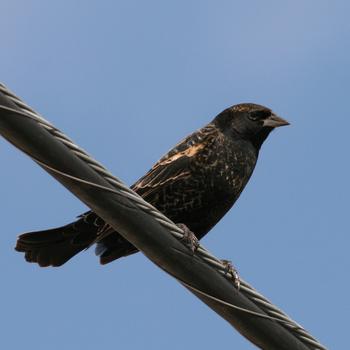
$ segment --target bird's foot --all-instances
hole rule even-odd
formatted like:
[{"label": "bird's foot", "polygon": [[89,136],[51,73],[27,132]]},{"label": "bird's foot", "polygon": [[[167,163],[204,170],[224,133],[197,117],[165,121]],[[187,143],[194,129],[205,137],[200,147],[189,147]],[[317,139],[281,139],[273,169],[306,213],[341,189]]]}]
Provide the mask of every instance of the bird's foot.
[{"label": "bird's foot", "polygon": [[182,223],[180,223],[175,225],[179,227],[179,228],[183,230],[184,233],[182,238],[181,241],[182,241],[186,244],[185,245],[189,247],[193,254],[198,248],[199,246],[200,245],[198,240],[194,233],[184,224]]},{"label": "bird's foot", "polygon": [[225,268],[225,275],[229,275],[228,274],[232,276],[232,281],[233,279],[234,284],[239,291],[240,285],[240,279],[237,271],[234,266],[233,266],[231,261],[223,259],[221,261],[223,264]]}]

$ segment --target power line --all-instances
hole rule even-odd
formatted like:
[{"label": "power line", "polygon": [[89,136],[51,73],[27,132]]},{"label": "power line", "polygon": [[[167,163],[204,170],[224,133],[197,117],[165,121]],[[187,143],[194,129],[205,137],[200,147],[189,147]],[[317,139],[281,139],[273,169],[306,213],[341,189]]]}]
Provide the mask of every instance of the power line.
[{"label": "power line", "polygon": [[[234,276],[230,275],[222,261],[211,254],[201,245],[194,255],[180,241],[183,235],[182,230],[152,206],[130,189],[59,130],[29,107],[0,83],[0,133],[9,141],[28,155],[72,192],[162,269],[177,279],[188,289],[224,318],[253,343],[263,349],[274,350],[293,349],[326,350],[323,346],[304,329],[265,298],[246,282],[242,280],[238,291],[233,282]],[[114,217],[117,211],[118,218]]]}]

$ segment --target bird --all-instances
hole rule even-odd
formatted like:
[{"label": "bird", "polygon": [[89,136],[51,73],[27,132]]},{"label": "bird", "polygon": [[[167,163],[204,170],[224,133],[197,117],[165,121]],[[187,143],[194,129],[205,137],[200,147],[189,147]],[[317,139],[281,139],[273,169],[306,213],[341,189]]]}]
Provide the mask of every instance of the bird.
[{"label": "bird", "polygon": [[[252,103],[241,103],[227,108],[220,113],[208,124],[186,137],[157,162],[152,168],[130,188],[186,231],[199,240],[209,232],[231,208],[239,197],[249,180],[255,167],[262,144],[273,130],[278,127],[289,125],[289,122],[274,113],[270,108]],[[75,221],[61,227],[22,234],[18,237],[15,250],[24,253],[26,261],[36,263],[42,267],[52,266],[57,267],[64,264],[78,253],[96,244],[95,252],[103,265],[139,251],[93,211],[89,211],[78,216]]]}]

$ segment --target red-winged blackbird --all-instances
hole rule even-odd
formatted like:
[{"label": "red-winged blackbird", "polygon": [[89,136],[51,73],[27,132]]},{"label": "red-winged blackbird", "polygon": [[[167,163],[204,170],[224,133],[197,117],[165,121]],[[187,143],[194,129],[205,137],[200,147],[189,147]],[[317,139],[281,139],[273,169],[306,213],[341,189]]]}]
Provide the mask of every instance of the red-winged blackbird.
[{"label": "red-winged blackbird", "polygon": [[[253,172],[261,145],[274,128],[290,124],[275,114],[268,108],[255,104],[240,104],[231,107],[216,116],[212,122],[184,139],[156,163],[151,170],[131,187],[135,191],[169,218],[176,223],[182,223],[200,239],[218,222],[233,205],[246,185]],[[81,215],[78,220],[65,226],[49,230],[22,234],[18,239],[15,250],[25,253],[25,257],[28,262],[35,262],[42,266],[59,266],[84,249],[97,241],[96,254],[100,256],[100,263],[105,264],[121,257],[137,252],[136,248],[111,228],[107,229],[104,221],[93,212],[90,211]]]}]

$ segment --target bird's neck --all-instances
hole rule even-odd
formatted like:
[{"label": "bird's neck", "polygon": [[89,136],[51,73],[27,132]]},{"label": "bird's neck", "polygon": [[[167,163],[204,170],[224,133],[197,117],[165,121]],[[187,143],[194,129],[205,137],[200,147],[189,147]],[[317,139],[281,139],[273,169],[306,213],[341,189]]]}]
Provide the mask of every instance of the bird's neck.
[{"label": "bird's neck", "polygon": [[266,128],[268,127],[264,128],[258,133],[252,137],[251,136],[251,141],[254,146],[257,150],[258,153],[263,143],[266,139],[270,133],[273,129],[274,128]]},{"label": "bird's neck", "polygon": [[230,135],[232,139],[237,140],[239,140],[254,147],[256,155],[257,157],[263,143],[266,139],[272,130],[272,128],[265,128],[253,135],[243,135],[237,131],[235,130],[230,130],[231,135]]}]

